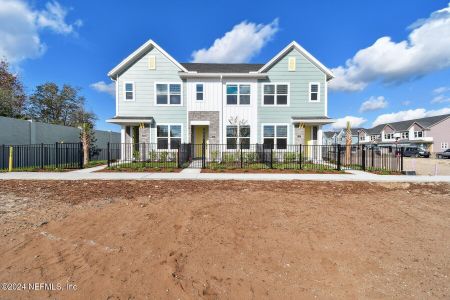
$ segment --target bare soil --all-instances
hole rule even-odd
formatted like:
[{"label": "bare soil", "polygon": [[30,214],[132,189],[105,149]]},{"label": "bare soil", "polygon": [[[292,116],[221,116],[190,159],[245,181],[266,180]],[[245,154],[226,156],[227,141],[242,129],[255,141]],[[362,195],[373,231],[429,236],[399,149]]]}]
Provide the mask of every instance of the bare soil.
[{"label": "bare soil", "polygon": [[201,173],[260,173],[264,174],[265,173],[284,174],[288,173],[293,174],[340,174],[345,173],[344,171],[332,170],[333,169],[327,170],[317,170],[309,169],[305,170],[285,169],[243,169],[238,168],[234,169],[201,169]]},{"label": "bare soil", "polygon": [[[0,291],[0,299],[62,298],[67,299],[254,299],[348,298],[450,298],[450,184],[380,184],[349,182],[292,182],[139,181],[0,181],[0,282],[61,284],[62,290],[51,291],[49,285],[39,291]],[[67,283],[76,285],[76,290],[67,288]]]}]

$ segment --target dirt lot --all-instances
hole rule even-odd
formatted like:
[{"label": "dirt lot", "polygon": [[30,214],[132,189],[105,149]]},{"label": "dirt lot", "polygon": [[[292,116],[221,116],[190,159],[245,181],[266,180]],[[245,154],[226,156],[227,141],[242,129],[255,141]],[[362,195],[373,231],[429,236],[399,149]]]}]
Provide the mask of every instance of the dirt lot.
[{"label": "dirt lot", "polygon": [[[27,283],[53,283],[55,289],[61,284],[62,291],[0,291],[0,299],[41,298],[88,299],[215,299],[362,298],[450,298],[450,184],[393,184],[306,182],[253,182],[145,181],[37,182],[1,181],[0,186],[0,282]],[[67,283],[76,285],[77,289],[67,289]]]},{"label": "dirt lot", "polygon": [[404,157],[404,170],[415,170],[417,175],[450,175],[450,159],[423,158],[414,158]]}]

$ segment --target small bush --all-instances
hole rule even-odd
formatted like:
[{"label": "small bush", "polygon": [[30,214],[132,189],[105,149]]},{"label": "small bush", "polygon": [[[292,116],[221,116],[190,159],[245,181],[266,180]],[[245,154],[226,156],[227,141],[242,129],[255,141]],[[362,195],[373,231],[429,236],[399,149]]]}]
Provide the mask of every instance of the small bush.
[{"label": "small bush", "polygon": [[155,150],[151,150],[148,154],[149,156],[149,160],[153,162],[156,161],[157,161],[158,156]]},{"label": "small bush", "polygon": [[134,151],[133,153],[133,157],[135,161],[139,161],[140,159],[140,152],[138,151]]},{"label": "small bush", "polygon": [[254,152],[247,152],[249,153],[245,153],[244,158],[244,162],[251,164],[251,163],[255,163],[257,159],[257,154]]},{"label": "small bush", "polygon": [[239,159],[237,157],[237,153],[223,153],[223,162],[226,163],[230,163],[235,162]]},{"label": "small bush", "polygon": [[166,162],[168,158],[169,154],[167,151],[164,151],[160,153],[159,158],[159,162]]},{"label": "small bush", "polygon": [[217,151],[211,151],[211,160],[214,162],[216,162],[218,158],[219,152]]},{"label": "small bush", "polygon": [[297,156],[298,155],[294,152],[288,152],[284,153],[283,159],[285,163],[295,162],[294,161],[296,160]]}]

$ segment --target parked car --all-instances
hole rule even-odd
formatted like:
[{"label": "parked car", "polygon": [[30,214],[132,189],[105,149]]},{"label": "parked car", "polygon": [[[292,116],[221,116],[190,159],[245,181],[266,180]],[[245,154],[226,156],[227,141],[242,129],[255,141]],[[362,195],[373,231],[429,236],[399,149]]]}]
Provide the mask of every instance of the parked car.
[{"label": "parked car", "polygon": [[450,149],[448,149],[443,152],[436,153],[436,157],[439,158],[450,158]]},{"label": "parked car", "polygon": [[422,148],[414,147],[406,147],[403,152],[403,156],[408,157],[422,157],[429,158],[430,156],[430,152]]}]

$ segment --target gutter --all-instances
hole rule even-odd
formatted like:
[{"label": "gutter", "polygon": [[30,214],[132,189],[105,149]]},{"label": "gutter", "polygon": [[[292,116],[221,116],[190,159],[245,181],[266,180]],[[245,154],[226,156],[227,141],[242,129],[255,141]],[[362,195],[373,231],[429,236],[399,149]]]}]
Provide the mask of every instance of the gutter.
[{"label": "gutter", "polygon": [[179,76],[182,78],[206,78],[217,77],[221,79],[228,77],[233,78],[239,77],[242,78],[254,78],[261,79],[266,78],[268,77],[267,73],[257,73],[259,74],[253,73],[194,73],[179,72]]}]

